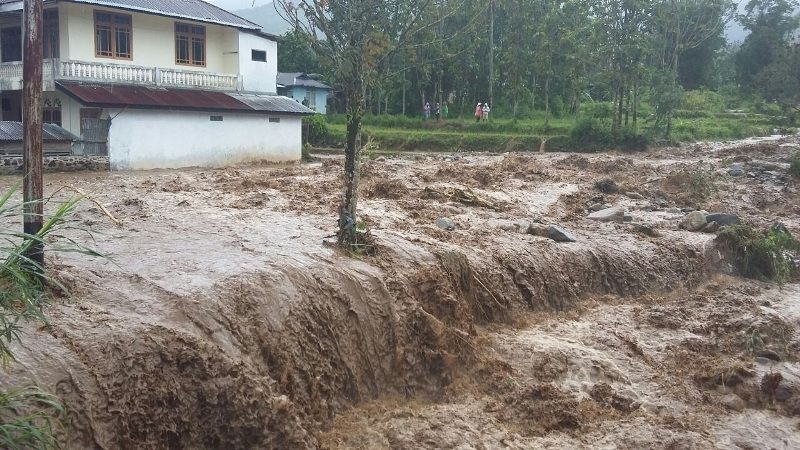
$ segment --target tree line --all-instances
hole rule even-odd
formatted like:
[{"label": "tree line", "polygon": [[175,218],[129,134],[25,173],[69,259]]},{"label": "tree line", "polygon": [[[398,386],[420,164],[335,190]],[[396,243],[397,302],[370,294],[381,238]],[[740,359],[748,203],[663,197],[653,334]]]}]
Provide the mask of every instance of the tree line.
[{"label": "tree line", "polygon": [[[420,115],[426,102],[449,103],[451,116],[469,115],[477,102],[489,102],[494,112],[517,120],[543,110],[545,126],[553,115],[578,114],[585,105],[601,103],[607,107],[611,132],[638,132],[642,119],[642,104],[648,104],[649,129],[670,136],[674,114],[683,101],[685,89],[733,87],[737,94],[763,96],[766,100],[778,102],[788,110],[797,108],[800,98],[800,49],[794,35],[798,27],[795,0],[750,0],[741,14],[731,0],[276,0],[276,8],[293,27],[279,47],[280,70],[316,73],[337,89],[334,110],[347,114],[346,185],[340,217],[340,241],[356,240],[356,193],[362,117],[366,114]],[[735,19],[751,33],[739,47],[730,44],[724,38],[725,24]]]}]

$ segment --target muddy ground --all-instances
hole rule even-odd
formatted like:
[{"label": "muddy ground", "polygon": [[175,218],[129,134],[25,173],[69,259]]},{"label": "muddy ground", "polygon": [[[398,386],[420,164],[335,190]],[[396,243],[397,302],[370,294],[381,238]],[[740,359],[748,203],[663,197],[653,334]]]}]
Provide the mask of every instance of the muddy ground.
[{"label": "muddy ground", "polygon": [[[800,184],[788,174],[789,157],[800,150],[800,138],[792,137],[652,150],[642,154],[499,154],[409,155],[377,158],[364,165],[360,208],[377,250],[374,256],[348,255],[323,243],[333,232],[343,164],[335,158],[297,166],[250,165],[229,169],[47,175],[46,193],[71,185],[89,193],[123,224],[116,227],[94,202],[82,203],[75,224],[92,230],[92,238],[69,232],[110,257],[93,261],[74,254],[50,254],[47,261],[72,294],[49,309],[50,326],[28,329],[4,385],[34,380],[59,395],[71,411],[62,438],[67,448],[638,448],[799,448],[800,436],[800,284],[779,286],[737,277],[712,234],[683,231],[676,226],[690,208],[735,214],[757,227],[780,222],[800,235]],[[599,223],[586,219],[591,206],[604,204],[625,207],[632,223]],[[577,243],[560,243],[524,232],[535,224],[558,224],[575,235]],[[436,227],[440,218],[452,219],[454,231]],[[0,177],[0,190],[16,183],[14,177]],[[481,205],[457,198],[464,191]],[[744,175],[727,173],[737,163]]]}]

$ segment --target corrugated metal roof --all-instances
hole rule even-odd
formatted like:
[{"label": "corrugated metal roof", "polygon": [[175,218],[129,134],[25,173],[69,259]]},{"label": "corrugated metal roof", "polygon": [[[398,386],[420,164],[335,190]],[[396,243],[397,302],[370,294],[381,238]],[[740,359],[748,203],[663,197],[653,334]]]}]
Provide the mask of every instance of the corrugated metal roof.
[{"label": "corrugated metal roof", "polygon": [[293,72],[291,73],[278,73],[277,79],[277,83],[284,87],[297,86],[313,87],[323,89],[331,89],[331,87],[307,76],[307,74],[300,72]]},{"label": "corrugated metal roof", "polygon": [[86,106],[149,109],[216,111],[261,112],[291,114],[313,114],[313,111],[286,97],[250,94],[239,94],[210,91],[170,88],[163,88],[129,85],[93,84],[57,81],[57,87]]},{"label": "corrugated metal roof", "polygon": [[[204,22],[232,26],[239,28],[253,30],[261,30],[260,26],[243,18],[207,2],[200,0],[66,0],[71,2],[125,9]],[[13,3],[18,0],[0,0],[0,4]]]},{"label": "corrugated metal roof", "polygon": [[256,94],[247,94],[231,93],[230,96],[244,103],[254,110],[268,112],[278,112],[292,114],[315,114],[315,112],[299,103],[295,100],[284,96],[279,96]]},{"label": "corrugated metal roof", "polygon": [[[22,141],[24,132],[23,123],[14,121],[0,121],[0,141],[6,142],[13,141]],[[77,140],[78,138],[60,126],[53,124],[43,124],[43,140],[48,141],[53,141],[68,142]]]}]

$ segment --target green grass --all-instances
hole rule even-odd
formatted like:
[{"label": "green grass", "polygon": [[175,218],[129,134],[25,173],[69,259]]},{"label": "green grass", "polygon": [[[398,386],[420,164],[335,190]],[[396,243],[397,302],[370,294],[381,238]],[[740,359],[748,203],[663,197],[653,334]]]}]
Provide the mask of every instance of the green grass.
[{"label": "green grass", "polygon": [[57,398],[36,387],[27,387],[27,388],[4,391],[0,391],[0,448],[13,450],[32,449],[58,449],[59,445],[55,437],[60,424],[59,418],[66,416],[66,411]]},{"label": "green grass", "polygon": [[[364,116],[363,129],[381,151],[537,151],[545,138],[548,151],[566,151],[593,152],[611,149],[640,150],[652,140],[660,140],[661,136],[653,127],[652,112],[646,102],[641,105],[638,133],[627,127],[612,134],[610,116],[612,109],[610,103],[584,103],[581,116],[551,117],[546,126],[543,111],[537,111],[526,119],[514,120],[496,115],[488,122],[476,123],[470,114],[461,119],[454,117],[441,121],[396,115]],[[757,113],[731,113],[726,110],[724,99],[718,94],[706,91],[688,92],[684,107],[675,112],[671,141],[692,142],[711,140],[729,140],[774,134],[776,130],[791,131],[789,119],[763,113],[771,109],[760,108]],[[346,115],[331,115],[321,119],[317,117],[313,124],[315,131],[312,144],[320,146],[341,147],[345,141]],[[596,123],[595,130],[586,130],[586,123]]]}]

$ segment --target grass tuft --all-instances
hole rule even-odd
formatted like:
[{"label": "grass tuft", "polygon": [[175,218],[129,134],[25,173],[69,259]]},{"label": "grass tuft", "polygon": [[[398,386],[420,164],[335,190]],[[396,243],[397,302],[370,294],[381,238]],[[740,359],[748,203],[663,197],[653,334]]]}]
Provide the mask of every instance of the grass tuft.
[{"label": "grass tuft", "polygon": [[739,225],[728,227],[721,231],[717,239],[733,256],[735,265],[740,274],[747,277],[782,284],[795,278],[797,274],[796,258],[800,252],[800,242],[782,224],[777,224],[765,231],[756,229],[747,225]]}]

